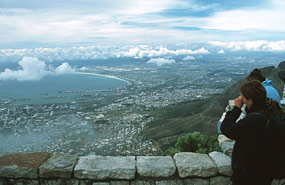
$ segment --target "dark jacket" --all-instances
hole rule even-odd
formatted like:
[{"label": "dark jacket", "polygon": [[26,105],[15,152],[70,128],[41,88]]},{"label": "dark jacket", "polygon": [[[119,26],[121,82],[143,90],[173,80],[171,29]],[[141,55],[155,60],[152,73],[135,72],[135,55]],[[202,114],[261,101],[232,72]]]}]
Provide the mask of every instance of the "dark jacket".
[{"label": "dark jacket", "polygon": [[255,114],[253,113],[264,109],[264,106],[255,107],[250,110],[246,109],[247,113],[247,116],[237,122],[236,121],[239,117],[241,113],[241,109],[235,106],[231,111],[228,111],[221,125],[221,130],[224,135],[231,139],[236,140],[233,150],[232,157],[232,161],[233,177],[242,178],[246,177],[252,179],[260,179],[264,178],[267,179],[272,177],[271,173],[272,169],[270,161],[271,160],[270,153],[269,148],[268,150],[269,144],[266,126],[267,118],[261,114]]}]

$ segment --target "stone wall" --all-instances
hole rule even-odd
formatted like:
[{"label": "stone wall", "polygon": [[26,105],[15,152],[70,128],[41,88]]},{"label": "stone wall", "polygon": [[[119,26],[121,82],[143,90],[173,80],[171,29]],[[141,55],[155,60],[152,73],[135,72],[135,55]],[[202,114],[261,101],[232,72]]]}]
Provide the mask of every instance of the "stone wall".
[{"label": "stone wall", "polygon": [[[100,156],[94,155],[78,157],[73,155],[51,155],[45,152],[38,152],[36,153],[20,153],[5,155],[0,157],[0,185],[8,185],[12,184],[21,185],[226,185],[231,184],[230,177],[232,173],[231,168],[231,158],[224,154],[219,152],[212,152],[208,154],[201,154],[186,152],[176,154],[173,158],[169,156]],[[278,185],[284,184],[285,180],[275,180],[273,184]]]}]

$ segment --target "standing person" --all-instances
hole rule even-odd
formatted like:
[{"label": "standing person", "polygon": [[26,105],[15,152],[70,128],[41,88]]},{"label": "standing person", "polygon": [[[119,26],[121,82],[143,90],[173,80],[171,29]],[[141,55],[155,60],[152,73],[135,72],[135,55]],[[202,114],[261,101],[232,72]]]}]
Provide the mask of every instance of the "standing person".
[{"label": "standing person", "polygon": [[[266,90],[262,84],[258,81],[249,81],[242,85],[240,89],[241,93],[241,96],[235,99],[235,107],[230,111],[228,111],[221,125],[221,130],[224,135],[231,139],[236,141],[233,149],[232,158],[232,168],[233,172],[232,179],[234,185],[252,185],[256,184],[261,185],[270,185],[273,179],[273,158],[271,155],[269,148],[269,140],[267,132],[267,117],[263,114],[254,114],[254,112],[263,111],[268,114],[280,113],[281,109],[277,102],[267,98]],[[241,113],[241,108],[245,103],[247,116],[237,122],[236,121],[239,117]]]},{"label": "standing person", "polygon": [[273,85],[272,81],[266,78],[262,75],[260,70],[259,69],[255,69],[248,75],[247,80],[251,81],[252,80],[256,80],[260,81],[265,88],[267,93],[267,97],[272,99],[278,102],[279,104],[279,106],[281,106],[280,101],[280,96],[278,92],[273,86]]}]

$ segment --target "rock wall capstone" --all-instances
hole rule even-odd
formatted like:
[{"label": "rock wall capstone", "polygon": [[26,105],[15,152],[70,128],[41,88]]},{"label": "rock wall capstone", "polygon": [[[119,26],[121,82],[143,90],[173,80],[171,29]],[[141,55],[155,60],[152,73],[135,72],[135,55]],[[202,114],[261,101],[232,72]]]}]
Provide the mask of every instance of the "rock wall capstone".
[{"label": "rock wall capstone", "polygon": [[[187,152],[177,153],[173,158],[169,156],[100,156],[94,155],[78,157],[74,155],[61,155],[57,154],[52,156],[48,153],[44,152],[39,152],[35,153],[19,153],[0,156],[0,185],[231,185],[230,177],[232,173],[231,168],[231,158],[220,152],[212,152],[208,154],[202,154]],[[279,180],[275,179],[272,185],[279,185],[284,184],[285,179]]]}]

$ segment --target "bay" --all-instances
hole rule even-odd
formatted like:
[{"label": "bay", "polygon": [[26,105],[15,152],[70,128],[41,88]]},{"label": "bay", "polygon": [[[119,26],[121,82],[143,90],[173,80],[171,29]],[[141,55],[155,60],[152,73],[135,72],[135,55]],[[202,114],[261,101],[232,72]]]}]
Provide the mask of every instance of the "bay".
[{"label": "bay", "polygon": [[54,76],[46,76],[38,81],[22,81],[22,82],[13,80],[5,81],[0,81],[0,100],[6,102],[11,102],[14,104],[34,104],[57,103],[63,103],[72,101],[74,96],[82,94],[111,93],[115,89],[121,87],[127,86],[128,82],[119,79],[93,74],[87,74],[78,73],[74,74],[69,74]]}]

